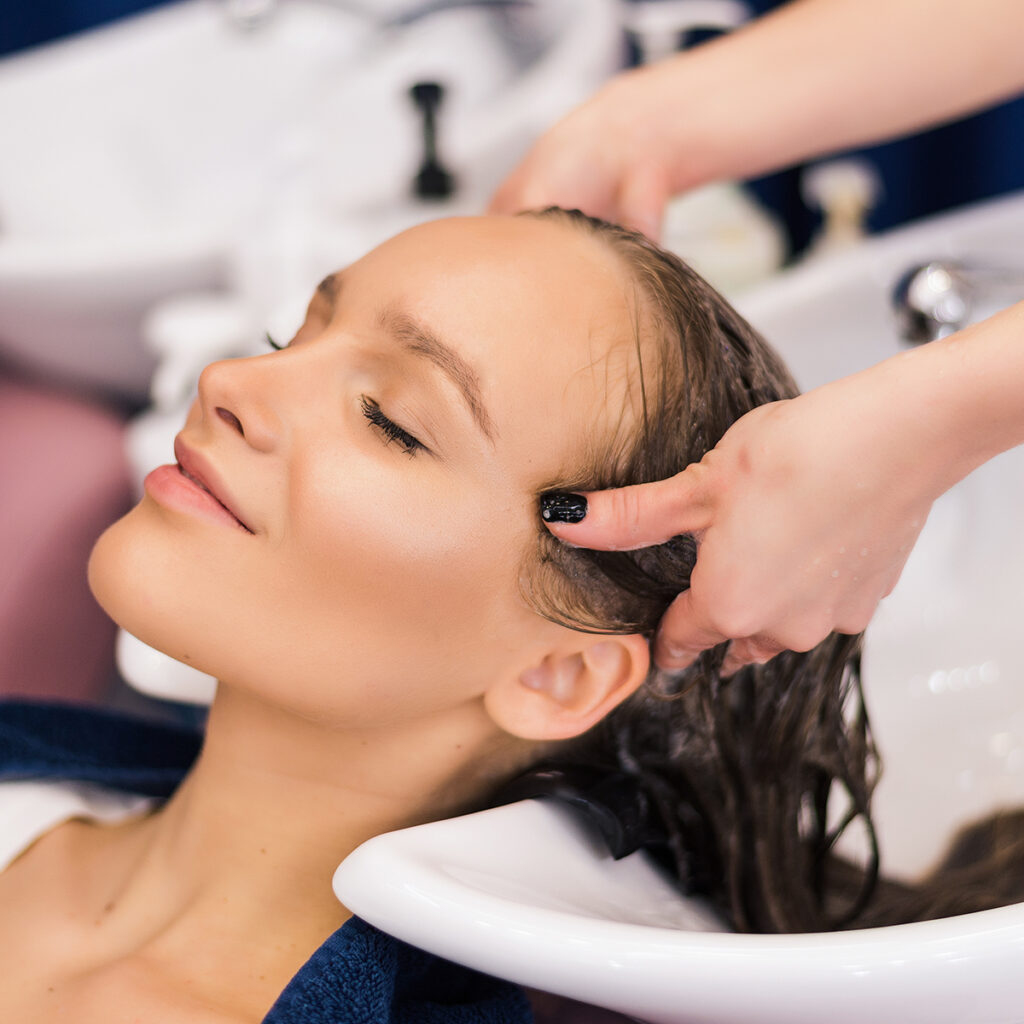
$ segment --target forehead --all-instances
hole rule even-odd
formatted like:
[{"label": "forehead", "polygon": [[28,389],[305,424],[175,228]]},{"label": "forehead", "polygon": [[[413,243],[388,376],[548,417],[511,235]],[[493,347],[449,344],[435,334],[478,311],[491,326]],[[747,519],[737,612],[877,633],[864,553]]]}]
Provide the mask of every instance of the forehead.
[{"label": "forehead", "polygon": [[393,304],[422,320],[471,364],[479,378],[484,401],[504,448],[529,449],[526,456],[539,472],[542,450],[550,472],[573,459],[582,441],[621,422],[636,400],[638,363],[636,354],[637,300],[632,275],[609,245],[572,225],[529,217],[456,218],[419,226],[383,244],[345,272],[345,295],[356,293],[361,301]]}]

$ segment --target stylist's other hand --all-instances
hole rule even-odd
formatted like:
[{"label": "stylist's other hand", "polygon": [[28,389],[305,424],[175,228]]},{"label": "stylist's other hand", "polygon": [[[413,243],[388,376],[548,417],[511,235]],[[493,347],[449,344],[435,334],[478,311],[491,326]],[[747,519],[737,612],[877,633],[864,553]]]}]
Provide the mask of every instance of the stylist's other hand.
[{"label": "stylist's other hand", "polygon": [[831,632],[858,633],[866,627],[881,599],[893,589],[938,492],[927,470],[928,460],[914,438],[901,445],[885,396],[866,371],[789,400],[759,407],[736,421],[713,450],[675,477],[654,483],[586,494],[586,514],[577,524],[547,522],[553,534],[580,547],[609,550],[637,548],[661,543],[680,533],[693,533],[699,547],[690,587],[673,601],[661,621],[654,652],[658,666],[671,670],[686,667],[704,650],[731,639],[723,670],[727,675],[746,663],[766,661],[782,650],[808,651]]},{"label": "stylist's other hand", "polygon": [[685,170],[673,156],[665,98],[668,84],[661,81],[666,73],[657,66],[619,74],[542,136],[494,195],[489,209],[493,213],[510,213],[556,205],[580,209],[588,214],[628,226],[657,240],[666,203],[677,188],[674,180]]}]

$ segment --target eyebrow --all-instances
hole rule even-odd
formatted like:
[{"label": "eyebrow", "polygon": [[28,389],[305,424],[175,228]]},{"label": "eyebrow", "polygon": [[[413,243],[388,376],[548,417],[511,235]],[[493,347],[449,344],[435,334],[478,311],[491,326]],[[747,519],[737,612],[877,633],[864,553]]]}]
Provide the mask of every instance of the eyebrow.
[{"label": "eyebrow", "polygon": [[[456,351],[416,318],[390,305],[382,311],[378,318],[380,325],[410,353],[425,358],[447,376],[460,392],[474,420],[493,446],[497,435],[497,430],[484,405],[479,377],[471,365]],[[332,312],[343,284],[343,270],[326,276],[316,288],[316,295],[328,304]]]},{"label": "eyebrow", "polygon": [[379,316],[380,325],[386,330],[410,353],[425,358],[443,373],[459,390],[474,420],[482,432],[493,445],[497,432],[484,404],[479,377],[473,368],[462,356],[415,317],[393,307],[387,307]]}]

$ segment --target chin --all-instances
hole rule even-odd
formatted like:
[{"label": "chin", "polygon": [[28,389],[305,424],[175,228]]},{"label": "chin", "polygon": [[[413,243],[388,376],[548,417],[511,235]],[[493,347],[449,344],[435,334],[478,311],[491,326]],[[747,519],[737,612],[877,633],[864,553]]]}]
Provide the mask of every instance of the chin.
[{"label": "chin", "polygon": [[266,644],[275,637],[263,618],[251,625],[265,603],[249,600],[260,588],[251,582],[237,556],[237,545],[218,543],[223,531],[218,527],[192,529],[189,523],[169,523],[152,503],[145,500],[106,530],[95,543],[88,564],[88,583],[97,601],[115,623],[147,645],[183,663],[221,679],[245,678],[276,667]]},{"label": "chin", "polygon": [[106,529],[93,546],[88,563],[88,584],[97,602],[116,624],[148,645],[194,667],[200,667],[182,632],[183,618],[179,605],[183,591],[180,562],[167,556],[146,515],[137,507]]},{"label": "chin", "polygon": [[102,608],[118,625],[126,626],[119,611],[124,602],[124,593],[130,581],[129,570],[124,558],[124,525],[133,514],[133,510],[107,528],[100,536],[92,548],[88,562],[87,571],[88,585],[93,595]]}]

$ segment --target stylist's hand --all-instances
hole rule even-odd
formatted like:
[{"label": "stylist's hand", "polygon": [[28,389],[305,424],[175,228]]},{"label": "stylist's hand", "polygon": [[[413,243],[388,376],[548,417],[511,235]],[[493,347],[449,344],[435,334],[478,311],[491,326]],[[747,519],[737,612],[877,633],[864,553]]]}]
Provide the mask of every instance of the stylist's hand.
[{"label": "stylist's hand", "polygon": [[664,209],[670,195],[686,186],[678,181],[686,170],[673,155],[674,145],[666,118],[666,97],[672,95],[666,69],[656,66],[620,74],[546,133],[499,188],[490,205],[491,213],[510,213],[556,205],[573,208],[641,231],[654,239],[658,239]]},{"label": "stylist's hand", "polygon": [[[665,200],[711,180],[744,179],[818,155],[901,134],[1009,97],[1024,88],[1024,64],[1018,54],[1024,7],[1019,0],[980,0],[942,5],[942,18],[934,18],[935,0],[803,0],[785,4],[731,34],[640,69],[621,73],[541,137],[494,197],[491,212],[510,213],[557,204],[622,223],[658,239]],[[899,60],[879,60],[879,24]]]},{"label": "stylist's hand", "polygon": [[587,515],[575,525],[547,523],[554,534],[578,546],[599,549],[629,549],[660,543],[679,533],[694,533],[699,549],[689,591],[679,594],[664,616],[655,642],[655,661],[664,669],[679,669],[691,663],[702,650],[732,640],[723,671],[729,674],[745,663],[766,661],[784,649],[808,650],[832,632],[857,633],[866,627],[880,600],[892,590],[935,498],[949,483],[936,485],[920,436],[899,437],[905,426],[886,389],[867,371],[792,399],[757,408],[737,421],[703,460],[667,481],[587,494]]}]

